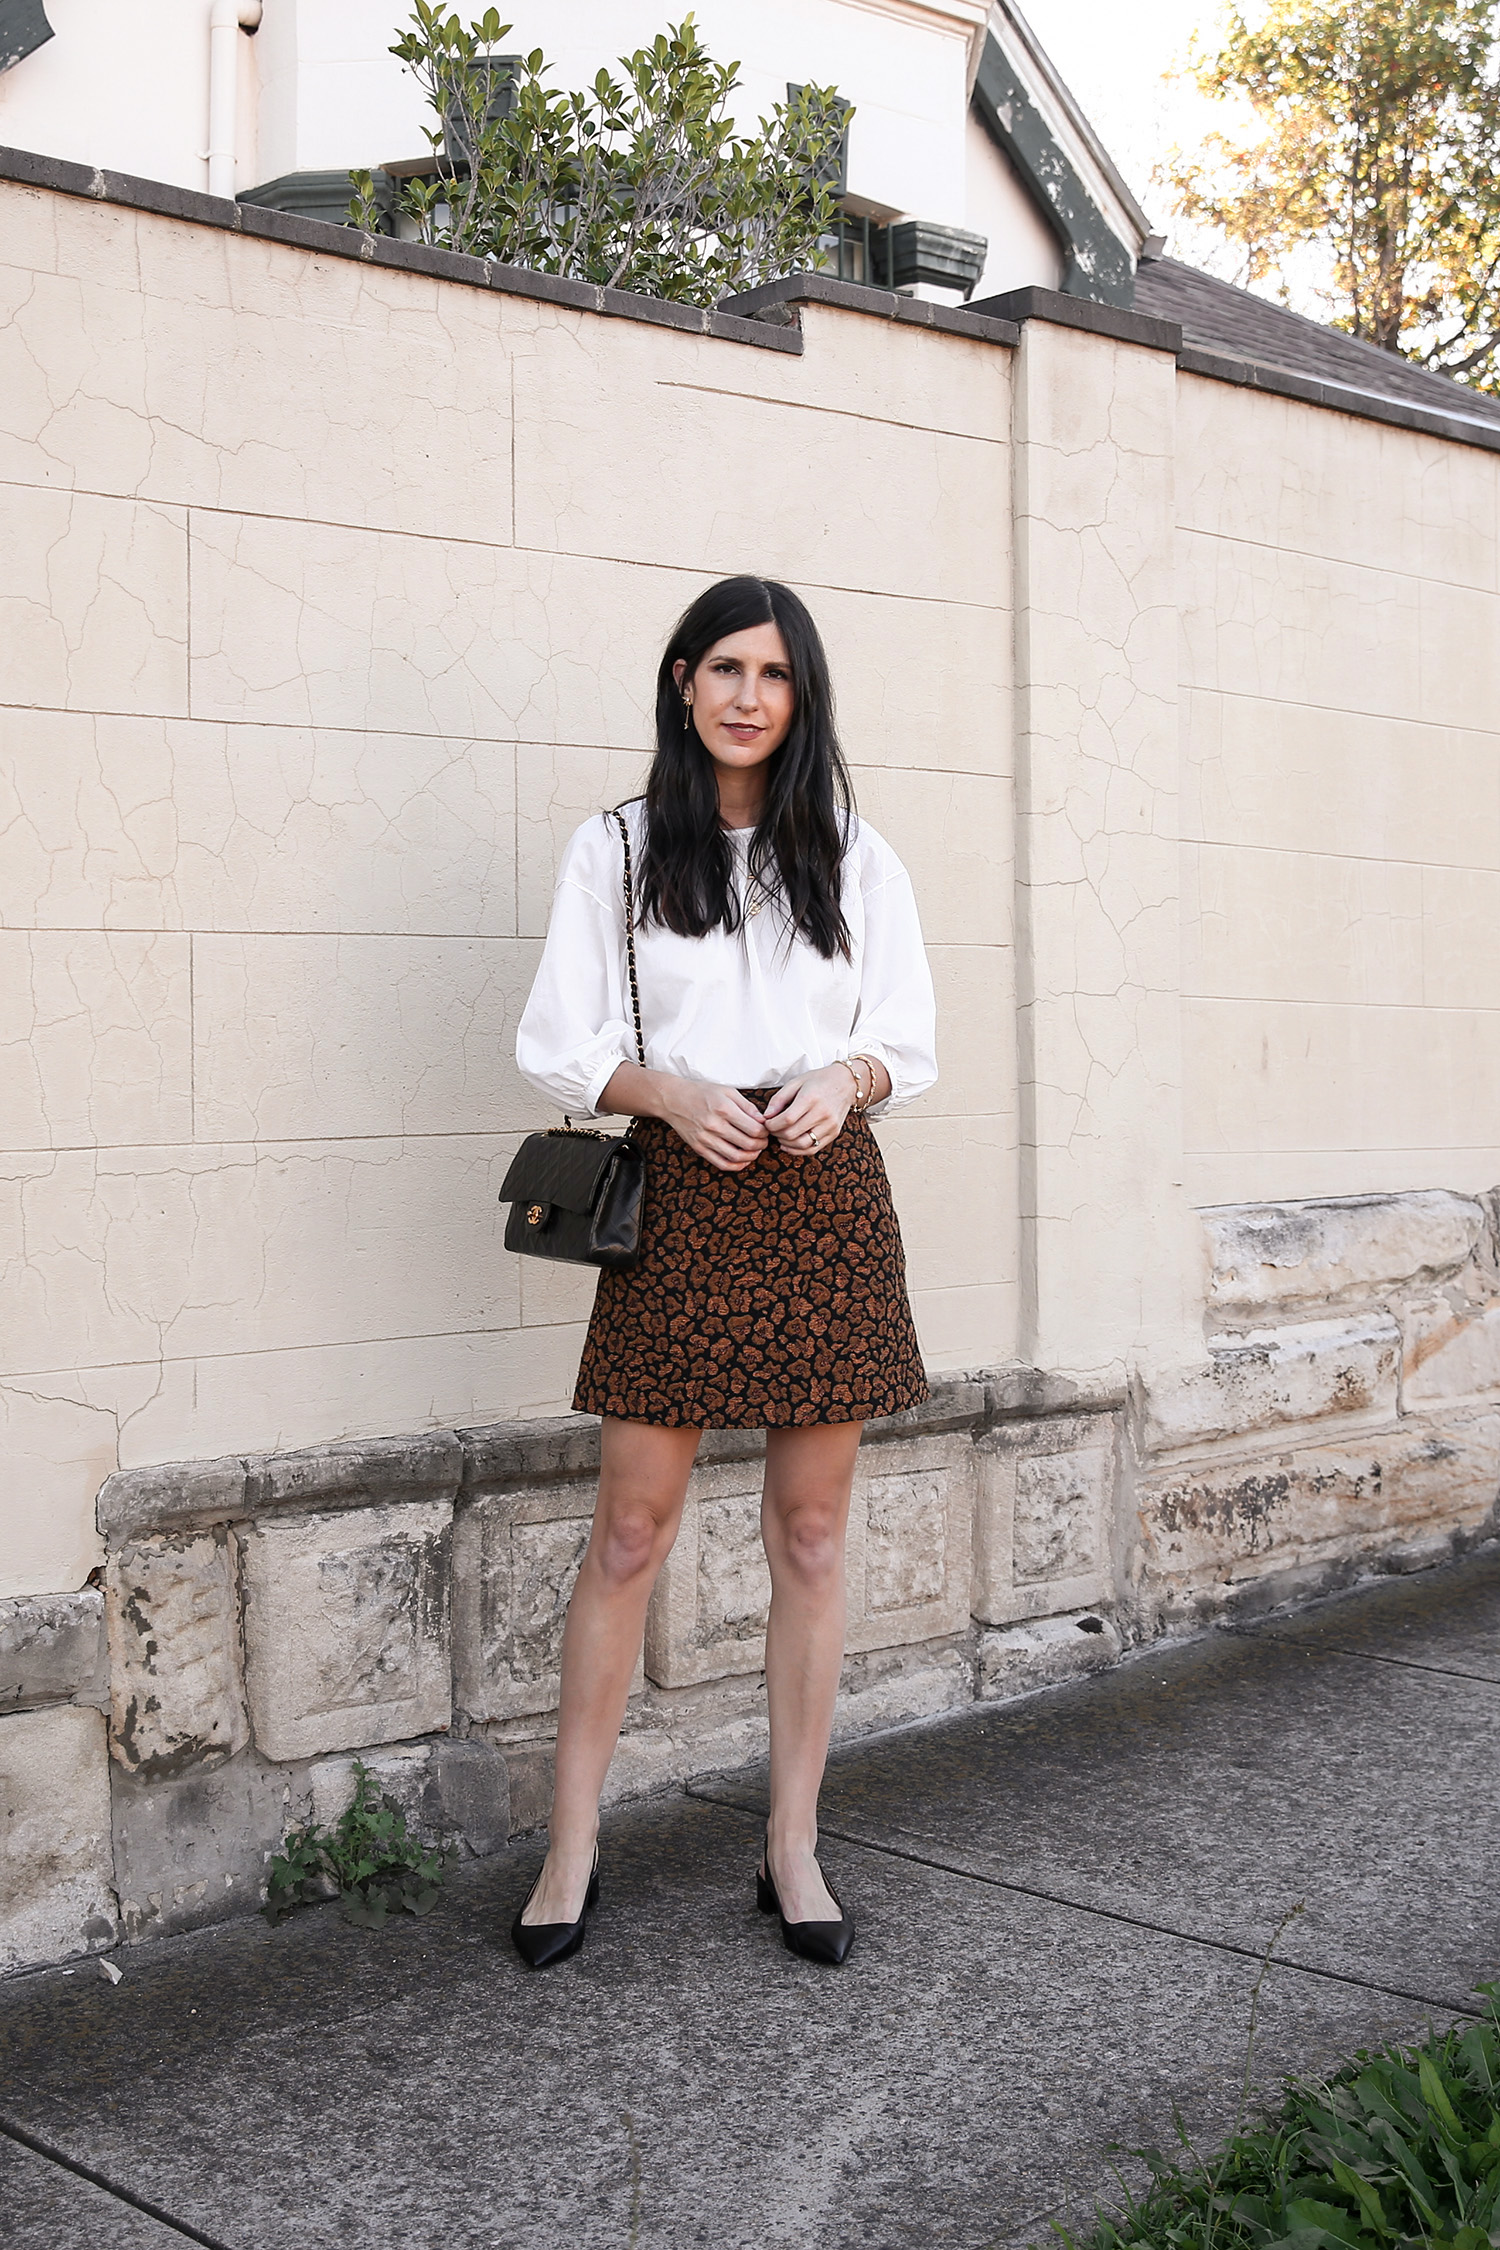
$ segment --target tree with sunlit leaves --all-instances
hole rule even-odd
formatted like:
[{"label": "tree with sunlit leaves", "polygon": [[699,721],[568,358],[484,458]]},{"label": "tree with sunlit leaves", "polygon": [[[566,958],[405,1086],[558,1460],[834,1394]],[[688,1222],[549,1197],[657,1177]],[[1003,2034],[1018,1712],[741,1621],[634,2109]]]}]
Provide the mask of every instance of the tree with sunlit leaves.
[{"label": "tree with sunlit leaves", "polygon": [[1290,300],[1296,278],[1315,268],[1324,315],[1353,334],[1488,391],[1500,391],[1500,95],[1496,0],[1269,0],[1253,21],[1234,10],[1215,53],[1193,48],[1184,72],[1211,96],[1247,96],[1257,124],[1254,134],[1213,133],[1195,155],[1176,151],[1164,171],[1180,216],[1218,230],[1240,253],[1240,276],[1250,287],[1268,283]]}]

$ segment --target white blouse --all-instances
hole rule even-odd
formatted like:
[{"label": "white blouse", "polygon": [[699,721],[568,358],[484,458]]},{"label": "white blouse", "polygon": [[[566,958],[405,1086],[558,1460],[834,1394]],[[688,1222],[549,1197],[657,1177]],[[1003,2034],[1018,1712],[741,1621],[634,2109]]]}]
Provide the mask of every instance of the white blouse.
[{"label": "white blouse", "polygon": [[[911,883],[895,853],[869,825],[855,819],[843,867],[842,902],[851,937],[851,959],[825,960],[804,938],[789,935],[775,899],[763,900],[751,884],[750,911],[739,930],[687,939],[653,922],[636,932],[636,960],[647,1068],[742,1089],[774,1086],[858,1052],[885,1065],[893,1091],[870,1115],[910,1101],[936,1082],[934,994]],[[517,1033],[516,1060],[528,1082],[566,1112],[597,1114],[598,1101],[619,1064],[636,1059],[626,962],[622,844],[617,823],[601,812],[578,828],[563,853],[543,956]],[[732,830],[737,893],[745,899],[748,846],[753,830]],[[637,869],[644,829],[644,805],[624,807]]]}]

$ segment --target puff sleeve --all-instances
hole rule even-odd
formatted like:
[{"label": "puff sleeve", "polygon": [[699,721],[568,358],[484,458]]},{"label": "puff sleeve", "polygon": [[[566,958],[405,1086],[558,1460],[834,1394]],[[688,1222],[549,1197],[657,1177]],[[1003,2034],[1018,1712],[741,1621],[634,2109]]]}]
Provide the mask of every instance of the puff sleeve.
[{"label": "puff sleeve", "polygon": [[936,1083],[935,996],[910,877],[893,852],[882,843],[863,892],[864,931],[859,1002],[847,1051],[866,1054],[884,1065],[893,1089],[887,1101],[871,1105],[869,1115],[878,1117],[915,1099]]},{"label": "puff sleeve", "polygon": [[635,1057],[634,1033],[627,1018],[621,963],[624,936],[623,901],[602,898],[592,883],[604,822],[586,822],[569,843],[560,867],[542,959],[517,1031],[516,1060],[523,1077],[564,1112],[598,1114],[597,1103],[619,1064]]}]

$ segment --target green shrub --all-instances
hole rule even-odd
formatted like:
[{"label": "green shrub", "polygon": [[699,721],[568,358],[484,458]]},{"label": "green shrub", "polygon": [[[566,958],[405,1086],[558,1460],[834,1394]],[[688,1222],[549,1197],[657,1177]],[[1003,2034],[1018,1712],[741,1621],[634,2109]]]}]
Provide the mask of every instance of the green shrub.
[{"label": "green shrub", "polygon": [[[428,131],[434,174],[401,187],[396,203],[424,242],[596,284],[705,305],[812,264],[837,211],[833,183],[850,110],[833,88],[800,87],[750,139],[735,134],[725,112],[739,65],[717,65],[704,49],[690,16],[620,62],[624,84],[602,68],[587,90],[550,92],[541,49],[520,58],[502,104],[486,61],[510,30],[493,8],[468,25],[432,0],[416,0],[413,25],[390,49],[415,73],[438,120]],[[357,172],[349,222],[372,232],[381,216],[373,175]]]},{"label": "green shrub", "polygon": [[409,1832],[404,1814],[394,1800],[383,1794],[363,1762],[354,1760],[355,1792],[352,1802],[330,1832],[313,1822],[288,1830],[280,1853],[272,1859],[263,1914],[274,1925],[298,1905],[338,1897],[349,1921],[380,1928],[393,1908],[423,1915],[431,1910],[455,1852],[449,1845],[430,1850]]},{"label": "green shrub", "polygon": [[1151,2148],[1134,2151],[1153,2175],[1151,2187],[1113,2212],[1098,2211],[1093,2229],[1076,2236],[1053,2224],[1073,2250],[1310,2250],[1494,2250],[1500,2243],[1500,1984],[1485,1984],[1483,2018],[1430,2036],[1419,2046],[1364,2050],[1325,2082],[1288,2081],[1280,2107],[1256,2129],[1236,2133],[1210,2163],[1198,2162],[1179,2124],[1180,2159]]}]

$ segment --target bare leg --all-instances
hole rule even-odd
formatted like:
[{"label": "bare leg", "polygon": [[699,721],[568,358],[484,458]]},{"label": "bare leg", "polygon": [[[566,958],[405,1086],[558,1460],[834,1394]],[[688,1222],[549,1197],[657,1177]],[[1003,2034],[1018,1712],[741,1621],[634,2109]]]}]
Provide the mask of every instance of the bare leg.
[{"label": "bare leg", "polygon": [[843,1655],[845,1620],[845,1533],[861,1422],[768,1430],[762,1532],[772,1577],[773,1594],[767,1632],[766,1669],[771,1739],[771,1770],[767,1857],[787,1920],[836,1920],[839,1912],[816,1865],[817,1804],[826,1758]]},{"label": "bare leg", "polygon": [[540,1882],[522,1917],[527,1925],[571,1922],[582,1909],[597,1836],[599,1797],[624,1716],[630,1680],[640,1649],[649,1594],[676,1536],[700,1433],[696,1428],[671,1429],[606,1417],[602,1424],[600,1485],[590,1538],[570,1603],[564,1631],[554,1799],[549,1827],[549,1850]]}]

